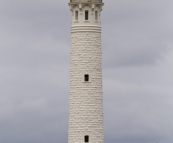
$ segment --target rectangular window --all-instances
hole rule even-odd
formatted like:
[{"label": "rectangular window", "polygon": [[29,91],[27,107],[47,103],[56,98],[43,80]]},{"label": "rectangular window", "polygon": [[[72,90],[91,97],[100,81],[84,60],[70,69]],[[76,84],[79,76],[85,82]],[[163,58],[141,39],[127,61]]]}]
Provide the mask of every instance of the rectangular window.
[{"label": "rectangular window", "polygon": [[90,75],[86,74],[84,76],[84,81],[89,81],[89,76]]},{"label": "rectangular window", "polygon": [[87,9],[85,12],[85,20],[89,20],[89,11]]},{"label": "rectangular window", "polygon": [[97,22],[98,18],[98,11],[95,11],[95,19]]},{"label": "rectangular window", "polygon": [[75,19],[77,22],[78,18],[78,11],[75,11]]},{"label": "rectangular window", "polygon": [[85,143],[88,143],[89,141],[89,136],[87,134],[84,138]]}]

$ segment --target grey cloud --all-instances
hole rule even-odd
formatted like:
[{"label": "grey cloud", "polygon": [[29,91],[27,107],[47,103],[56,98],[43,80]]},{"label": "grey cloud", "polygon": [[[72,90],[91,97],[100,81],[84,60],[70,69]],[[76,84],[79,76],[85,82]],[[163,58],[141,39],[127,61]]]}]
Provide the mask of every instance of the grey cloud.
[{"label": "grey cloud", "polygon": [[[127,1],[109,2],[112,4],[107,6],[105,4],[105,9],[109,11],[109,15],[104,15],[103,11],[103,42],[104,52],[104,57],[107,53],[109,55],[109,59],[105,58],[106,59],[104,64],[105,66],[114,65],[114,67],[127,66],[135,66],[151,64],[155,64],[157,60],[164,59],[165,54],[167,51],[167,44],[166,46],[167,41],[171,41],[172,37],[173,37],[172,32],[173,28],[169,18],[171,7],[169,6],[173,3],[170,1],[166,3],[163,1],[139,1],[133,0],[135,1]],[[107,19],[109,19],[109,23],[107,23]],[[125,6],[122,4],[126,3]]]}]

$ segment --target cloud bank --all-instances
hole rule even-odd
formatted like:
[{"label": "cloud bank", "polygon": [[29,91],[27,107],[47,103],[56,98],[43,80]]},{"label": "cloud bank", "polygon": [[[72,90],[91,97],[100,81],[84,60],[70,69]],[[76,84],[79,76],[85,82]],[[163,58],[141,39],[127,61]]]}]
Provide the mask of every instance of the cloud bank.
[{"label": "cloud bank", "polygon": [[[105,143],[171,143],[173,140],[172,134],[173,130],[173,111],[173,88],[173,65],[173,41],[173,29],[172,8],[173,2],[169,0],[164,1],[160,0],[141,1],[137,0],[115,0],[117,1],[106,0],[102,14],[102,38],[103,60],[103,76],[104,98],[105,130]],[[68,1],[42,0],[12,0],[0,0],[0,103],[0,142],[5,143],[45,143],[49,142],[54,143],[67,143],[68,134],[68,110],[69,88],[70,39],[71,13],[68,7]]]}]

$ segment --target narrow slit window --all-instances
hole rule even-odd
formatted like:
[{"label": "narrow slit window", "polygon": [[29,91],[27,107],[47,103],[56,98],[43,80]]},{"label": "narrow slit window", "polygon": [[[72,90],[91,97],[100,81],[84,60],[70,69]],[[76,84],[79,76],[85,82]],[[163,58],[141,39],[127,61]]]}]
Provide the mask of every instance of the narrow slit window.
[{"label": "narrow slit window", "polygon": [[84,138],[85,143],[88,143],[89,141],[89,136],[87,134]]},{"label": "narrow slit window", "polygon": [[78,11],[75,11],[75,19],[77,22],[78,18]]},{"label": "narrow slit window", "polygon": [[95,11],[95,19],[97,22],[98,18],[98,11]]},{"label": "narrow slit window", "polygon": [[85,12],[85,20],[89,20],[89,11],[87,9]]},{"label": "narrow slit window", "polygon": [[84,76],[84,81],[89,81],[89,76],[90,75],[86,74]]}]

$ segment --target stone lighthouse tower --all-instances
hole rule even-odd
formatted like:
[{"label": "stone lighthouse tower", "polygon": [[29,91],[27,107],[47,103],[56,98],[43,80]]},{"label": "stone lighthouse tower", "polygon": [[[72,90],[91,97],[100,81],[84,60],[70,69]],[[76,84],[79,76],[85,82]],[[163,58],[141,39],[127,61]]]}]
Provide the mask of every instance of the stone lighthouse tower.
[{"label": "stone lighthouse tower", "polygon": [[101,38],[101,27],[100,14],[102,10],[103,5],[102,0],[70,0],[69,6],[72,13],[71,41],[71,45],[70,80],[70,98],[69,121],[69,132],[68,143],[104,143],[103,112],[102,82],[102,61]]}]

